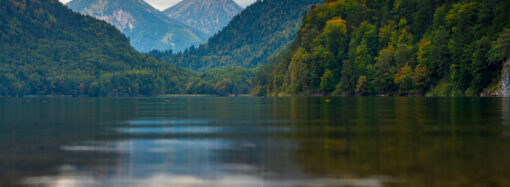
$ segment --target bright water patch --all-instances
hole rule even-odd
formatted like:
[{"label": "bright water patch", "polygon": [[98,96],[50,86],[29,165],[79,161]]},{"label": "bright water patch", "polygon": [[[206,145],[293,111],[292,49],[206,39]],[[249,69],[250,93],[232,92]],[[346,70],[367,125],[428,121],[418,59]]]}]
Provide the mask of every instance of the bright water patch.
[{"label": "bright water patch", "polygon": [[132,127],[118,128],[118,132],[132,134],[173,134],[177,135],[182,134],[228,134],[245,134],[268,133],[285,133],[292,132],[294,128],[288,127],[260,127],[240,126],[236,127],[232,126],[177,126],[175,127]]},{"label": "bright water patch", "polygon": [[271,124],[279,124],[290,123],[290,120],[224,120],[202,119],[164,119],[166,118],[161,119],[147,118],[148,119],[143,119],[129,120],[121,124],[126,124],[132,126],[149,126],[153,125],[162,126],[167,126],[190,125],[205,125],[209,124],[220,125],[235,125],[258,124],[262,124],[266,125]]},{"label": "bright water patch", "polygon": [[126,122],[126,124],[135,126],[154,125],[201,125],[208,124],[216,122],[215,120],[205,120],[187,119],[141,119],[137,120],[130,120]]}]

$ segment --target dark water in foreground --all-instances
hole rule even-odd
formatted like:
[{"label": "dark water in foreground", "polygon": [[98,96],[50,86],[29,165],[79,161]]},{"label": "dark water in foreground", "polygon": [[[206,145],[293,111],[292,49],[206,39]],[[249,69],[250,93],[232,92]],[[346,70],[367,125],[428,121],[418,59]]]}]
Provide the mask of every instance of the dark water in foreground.
[{"label": "dark water in foreground", "polygon": [[330,103],[325,102],[325,98],[259,98],[251,97],[229,98],[199,97],[174,97],[164,98],[97,99],[93,98],[0,98],[0,186],[46,186],[65,187],[98,186],[143,187],[178,186],[418,186],[510,186],[510,100],[498,98],[355,98],[332,98]]}]

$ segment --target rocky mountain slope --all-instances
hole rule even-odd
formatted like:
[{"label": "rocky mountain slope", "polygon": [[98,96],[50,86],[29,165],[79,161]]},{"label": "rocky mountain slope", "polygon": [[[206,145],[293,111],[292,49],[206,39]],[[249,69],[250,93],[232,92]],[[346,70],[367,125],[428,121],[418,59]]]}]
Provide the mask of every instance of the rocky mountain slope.
[{"label": "rocky mountain slope", "polygon": [[113,25],[124,33],[130,40],[132,45],[138,50],[142,52],[146,52],[152,50],[169,50],[180,51],[193,45],[197,45],[205,41],[207,36],[201,32],[169,18],[165,15],[142,0],[74,0],[65,4],[73,10],[105,21]]},{"label": "rocky mountain slope", "polygon": [[171,18],[176,20],[204,33],[209,36],[211,36],[228,24],[233,17],[242,11],[242,7],[241,7],[232,0],[185,0],[163,11],[163,13]]}]

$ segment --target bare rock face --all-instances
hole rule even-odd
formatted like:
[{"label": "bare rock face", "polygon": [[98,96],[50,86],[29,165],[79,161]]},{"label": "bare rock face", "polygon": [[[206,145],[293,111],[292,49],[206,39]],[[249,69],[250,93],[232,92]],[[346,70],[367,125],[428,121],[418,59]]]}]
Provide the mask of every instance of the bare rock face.
[{"label": "bare rock face", "polygon": [[142,0],[74,0],[65,4],[74,11],[94,17],[101,20],[105,21],[114,26],[129,38],[132,46],[139,51],[146,52],[153,50],[166,50],[181,51],[193,45],[198,45],[206,41],[207,37],[205,34],[184,24],[170,18],[158,10],[154,8]]},{"label": "bare rock face", "polygon": [[232,0],[185,0],[163,11],[163,13],[172,19],[174,19],[183,23],[206,34],[206,35],[211,36],[220,30],[228,24],[233,17],[243,10],[242,8]]},{"label": "bare rock face", "polygon": [[115,11],[112,15],[105,15],[97,16],[96,18],[107,22],[113,25],[120,30],[123,31],[127,29],[131,32],[133,31],[134,26],[136,23],[136,19],[128,12],[121,9]]},{"label": "bare rock face", "polygon": [[503,76],[503,78],[501,86],[501,96],[504,97],[510,97],[510,61],[509,59],[506,63],[506,64],[503,71],[505,72]]}]

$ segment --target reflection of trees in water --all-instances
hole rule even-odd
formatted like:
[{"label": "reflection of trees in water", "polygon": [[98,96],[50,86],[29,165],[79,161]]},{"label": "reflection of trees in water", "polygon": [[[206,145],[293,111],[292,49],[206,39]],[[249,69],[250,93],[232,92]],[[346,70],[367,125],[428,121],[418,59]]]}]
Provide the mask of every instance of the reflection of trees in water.
[{"label": "reflection of trees in water", "polygon": [[502,101],[502,111],[501,109],[503,118],[505,121],[505,125],[510,125],[510,99],[508,96],[507,98],[503,98],[501,99]]},{"label": "reflection of trees in water", "polygon": [[240,138],[232,139],[234,143],[226,149],[216,151],[217,157],[216,164],[227,166],[227,171],[239,174],[256,177],[267,180],[279,180],[300,178],[303,174],[299,165],[295,161],[296,142],[292,139],[280,137],[272,137],[268,136],[264,137],[257,137],[249,136],[244,138]]},{"label": "reflection of trees in water", "polygon": [[[334,116],[336,123],[326,123],[322,125],[312,122],[300,128],[299,135],[295,136],[298,141],[297,161],[308,173],[318,176],[345,177],[369,177],[375,175],[391,176],[404,181],[403,186],[484,186],[488,185],[497,186],[502,186],[510,183],[510,173],[504,171],[510,167],[509,151],[510,142],[500,136],[502,119],[498,109],[500,106],[497,99],[478,98],[474,99],[466,98],[339,98],[332,101],[336,107],[320,106],[322,116]],[[296,110],[309,114],[295,114],[294,116],[309,115],[310,109]]]},{"label": "reflection of trees in water", "polygon": [[509,152],[503,147],[508,147],[508,142],[500,143],[498,138],[474,137],[431,137],[416,134],[410,135],[397,134],[379,137],[373,137],[371,133],[357,132],[349,140],[340,136],[334,138],[330,137],[323,139],[309,138],[301,143],[297,153],[299,162],[307,172],[317,176],[346,177],[369,177],[374,175],[391,176],[406,182],[404,186],[460,186],[464,185],[483,186],[493,184],[503,186],[509,182],[508,173],[504,172],[510,165],[508,160]]}]

